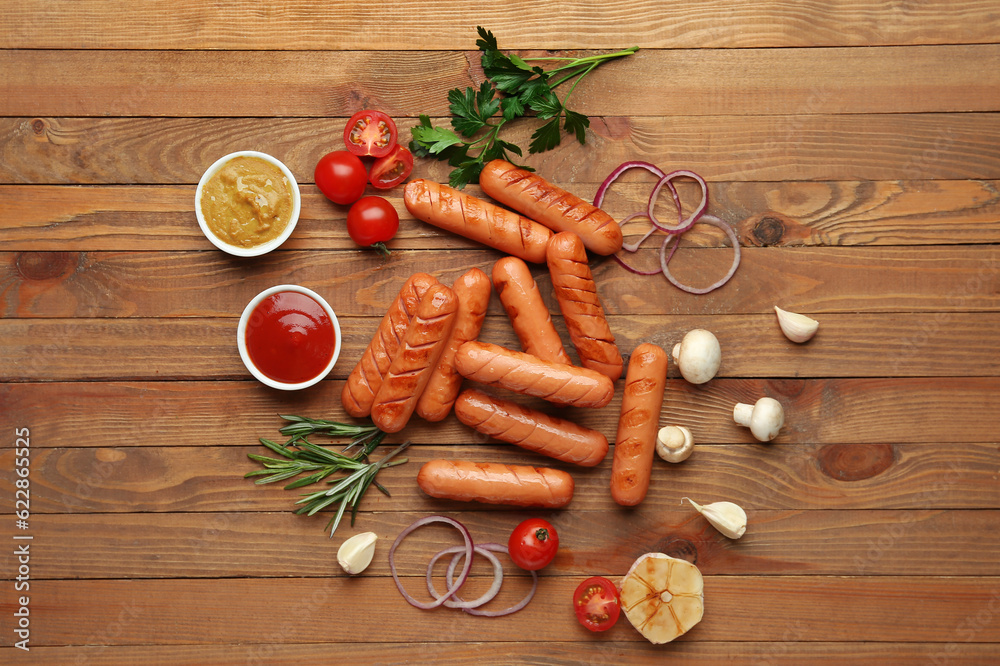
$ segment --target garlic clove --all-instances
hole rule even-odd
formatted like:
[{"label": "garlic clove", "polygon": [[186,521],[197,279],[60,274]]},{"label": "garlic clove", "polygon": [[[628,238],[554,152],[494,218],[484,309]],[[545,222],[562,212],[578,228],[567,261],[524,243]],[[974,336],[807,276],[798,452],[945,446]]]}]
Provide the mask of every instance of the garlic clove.
[{"label": "garlic clove", "polygon": [[783,310],[776,306],[774,306],[777,315],[779,326],[786,337],[790,340],[797,343],[803,343],[811,339],[817,331],[819,325],[818,321],[804,315]]},{"label": "garlic clove", "polygon": [[739,506],[731,502],[726,501],[713,503],[703,506],[686,497],[681,499],[686,500],[716,528],[725,536],[731,539],[738,539],[745,534],[747,523],[747,517],[745,511]]},{"label": "garlic clove", "polygon": [[377,537],[374,532],[365,532],[346,539],[339,549],[337,556],[338,562],[345,572],[352,575],[360,573],[366,569],[373,559]]},{"label": "garlic clove", "polygon": [[663,460],[673,463],[679,463],[691,456],[694,446],[693,436],[688,428],[681,426],[666,426],[658,430],[656,446],[657,453]]}]

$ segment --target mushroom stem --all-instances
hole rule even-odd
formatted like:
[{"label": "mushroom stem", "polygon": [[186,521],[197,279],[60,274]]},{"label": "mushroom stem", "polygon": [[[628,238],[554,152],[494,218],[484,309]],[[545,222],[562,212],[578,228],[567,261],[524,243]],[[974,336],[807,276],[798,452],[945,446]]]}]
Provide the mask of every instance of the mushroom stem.
[{"label": "mushroom stem", "polygon": [[743,403],[739,403],[734,406],[733,415],[734,421],[741,426],[749,427],[751,424],[751,420],[753,409],[753,405]]}]

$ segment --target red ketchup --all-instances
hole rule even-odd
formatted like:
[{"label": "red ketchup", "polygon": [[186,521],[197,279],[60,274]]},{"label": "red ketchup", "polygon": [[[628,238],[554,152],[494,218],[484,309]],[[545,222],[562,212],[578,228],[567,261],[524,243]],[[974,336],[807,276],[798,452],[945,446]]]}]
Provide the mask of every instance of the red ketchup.
[{"label": "red ketchup", "polygon": [[310,380],[322,372],[332,358],[336,341],[332,321],[323,306],[309,296],[298,292],[286,291],[272,294],[257,305],[252,312],[246,328],[245,339],[248,354],[255,367],[268,377],[276,381],[293,384]]}]

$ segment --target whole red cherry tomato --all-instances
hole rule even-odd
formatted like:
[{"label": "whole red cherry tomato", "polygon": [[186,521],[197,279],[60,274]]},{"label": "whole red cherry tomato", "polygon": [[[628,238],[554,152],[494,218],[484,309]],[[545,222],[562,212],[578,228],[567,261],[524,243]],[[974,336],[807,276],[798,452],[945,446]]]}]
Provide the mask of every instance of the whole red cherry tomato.
[{"label": "whole red cherry tomato", "polygon": [[358,157],[347,151],[334,151],[321,158],[316,167],[314,177],[316,184],[326,197],[336,203],[345,205],[355,202],[363,195],[367,181],[367,175],[364,165]]},{"label": "whole red cherry tomato", "polygon": [[378,196],[367,196],[360,199],[349,209],[347,217],[347,229],[350,236],[358,245],[371,246],[385,254],[390,253],[383,242],[392,239],[398,229],[399,221],[398,213],[386,199]]},{"label": "whole red cherry tomato", "polygon": [[397,144],[391,153],[378,159],[373,163],[369,176],[370,183],[377,189],[389,189],[400,183],[409,176],[413,168],[413,156],[407,148]]},{"label": "whole red cherry tomato", "polygon": [[606,578],[598,576],[594,576],[583,581],[574,592],[573,603],[576,616],[580,624],[591,631],[598,632],[610,629],[618,620],[620,613],[620,600],[616,585]]},{"label": "whole red cherry tomato", "polygon": [[351,153],[360,156],[382,157],[390,153],[397,144],[397,128],[392,119],[385,113],[373,110],[364,110],[356,113],[349,119],[344,131],[344,141],[347,148]]},{"label": "whole red cherry tomato", "polygon": [[508,542],[508,549],[511,559],[517,566],[530,571],[541,569],[550,563],[555,556],[559,545],[558,534],[552,525],[543,519],[533,518],[521,522],[513,531]]}]

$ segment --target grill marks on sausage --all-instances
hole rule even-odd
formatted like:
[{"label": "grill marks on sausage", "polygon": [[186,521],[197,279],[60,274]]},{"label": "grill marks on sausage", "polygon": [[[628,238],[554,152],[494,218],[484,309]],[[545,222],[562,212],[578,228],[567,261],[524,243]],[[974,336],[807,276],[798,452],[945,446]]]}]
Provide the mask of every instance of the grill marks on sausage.
[{"label": "grill marks on sausage", "polygon": [[409,182],[404,189],[404,202],[407,208],[416,218],[451,232],[456,233],[526,260],[539,263],[544,261],[545,246],[554,233],[541,224],[497,205],[474,197],[444,185],[421,179],[416,179]]},{"label": "grill marks on sausage", "polygon": [[577,196],[546,181],[539,176],[503,160],[493,160],[485,166],[480,177],[480,184],[486,194],[500,202],[556,231],[571,231],[580,235],[588,249],[598,254],[609,255],[618,251],[622,246],[623,238],[620,226],[604,211]]},{"label": "grill marks on sausage", "polygon": [[420,301],[415,315],[408,329],[375,397],[371,412],[373,422],[385,432],[398,432],[406,425],[444,349],[452,328],[457,310],[457,298],[451,289],[441,284],[435,284],[429,288]]},{"label": "grill marks on sausage", "polygon": [[430,287],[438,281],[426,273],[416,273],[405,282],[381,321],[371,341],[345,383],[341,396],[343,406],[350,415],[359,418],[369,416],[376,395],[407,330],[421,300]]},{"label": "grill marks on sausage", "polygon": [[597,289],[588,264],[586,250],[580,237],[570,232],[561,232],[553,237],[547,249],[547,261],[557,301],[562,312],[572,341],[583,366],[606,374],[614,381],[620,377],[623,369],[623,360],[615,342],[597,293]]},{"label": "grill marks on sausage", "polygon": [[566,506],[572,499],[574,485],[572,477],[566,472],[549,468],[497,463],[484,463],[458,460],[454,461],[434,460],[425,464],[417,474],[418,485],[424,492],[433,497],[463,501],[477,501],[486,503],[555,508]]},{"label": "grill marks on sausage", "polygon": [[584,407],[604,407],[611,399],[614,392],[613,382],[607,376],[593,370],[543,360],[529,354],[503,348],[489,343],[471,342],[463,345],[456,355],[456,368],[464,376],[475,381],[547,400],[556,404]]}]

